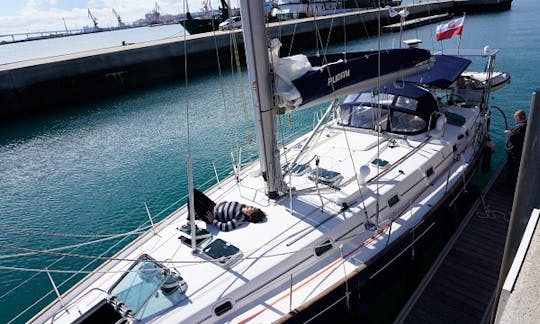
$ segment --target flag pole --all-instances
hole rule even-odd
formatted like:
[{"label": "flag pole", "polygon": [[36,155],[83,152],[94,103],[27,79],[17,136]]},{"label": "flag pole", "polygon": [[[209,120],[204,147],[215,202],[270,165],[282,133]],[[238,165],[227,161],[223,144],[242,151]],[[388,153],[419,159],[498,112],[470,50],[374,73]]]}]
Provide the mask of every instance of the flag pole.
[{"label": "flag pole", "polygon": [[[459,35],[459,37],[457,49],[458,54],[459,56],[461,42],[462,38],[462,29]],[[463,17],[462,28],[463,30],[464,25],[464,21],[466,14],[466,12],[463,12]]]}]

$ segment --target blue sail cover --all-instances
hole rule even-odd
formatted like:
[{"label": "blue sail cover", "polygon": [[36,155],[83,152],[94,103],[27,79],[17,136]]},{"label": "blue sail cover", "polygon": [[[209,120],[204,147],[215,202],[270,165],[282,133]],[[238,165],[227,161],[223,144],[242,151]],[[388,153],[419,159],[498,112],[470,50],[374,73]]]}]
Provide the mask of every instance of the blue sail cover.
[{"label": "blue sail cover", "polygon": [[308,57],[309,63],[314,67],[321,67],[312,70],[292,81],[302,97],[302,106],[334,93],[338,90],[349,87],[366,80],[373,79],[386,74],[397,73],[405,69],[414,67],[419,64],[428,61],[432,55],[427,50],[415,48],[408,48],[404,49],[394,49],[379,51],[370,51],[341,54],[328,54],[324,56],[316,56]]},{"label": "blue sail cover", "polygon": [[407,77],[404,79],[405,81],[437,88],[442,89],[448,89],[466,69],[471,64],[471,60],[456,56],[442,55],[433,55],[435,63],[433,68],[423,73]]}]

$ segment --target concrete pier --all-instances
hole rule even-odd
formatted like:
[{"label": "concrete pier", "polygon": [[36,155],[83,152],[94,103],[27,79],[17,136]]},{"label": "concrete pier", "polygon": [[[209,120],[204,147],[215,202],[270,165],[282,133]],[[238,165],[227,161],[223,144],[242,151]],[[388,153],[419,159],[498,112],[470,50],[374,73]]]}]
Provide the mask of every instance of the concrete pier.
[{"label": "concrete pier", "polygon": [[[141,43],[122,45],[115,47],[59,56],[0,65],[0,124],[85,102],[177,78],[184,74],[184,57],[187,56],[189,74],[200,73],[209,70],[216,71],[216,56],[219,55],[222,67],[230,62],[230,50],[231,38],[236,38],[239,54],[243,57],[243,38],[240,30],[229,32],[213,32]],[[377,34],[377,30],[383,26],[398,22],[399,18],[390,18],[386,9],[373,9],[349,13],[345,13],[315,18],[309,18],[269,24],[270,37],[279,37],[286,49],[294,36],[293,52],[315,47],[314,30],[318,30],[325,41],[330,33],[330,42],[343,41],[343,25],[347,26],[347,37],[351,38]],[[447,0],[420,3],[407,7],[410,19],[451,12],[462,13],[465,6],[480,1],[497,3],[501,0]],[[510,0],[502,0],[510,4]],[[485,6],[487,10],[493,7]]]}]

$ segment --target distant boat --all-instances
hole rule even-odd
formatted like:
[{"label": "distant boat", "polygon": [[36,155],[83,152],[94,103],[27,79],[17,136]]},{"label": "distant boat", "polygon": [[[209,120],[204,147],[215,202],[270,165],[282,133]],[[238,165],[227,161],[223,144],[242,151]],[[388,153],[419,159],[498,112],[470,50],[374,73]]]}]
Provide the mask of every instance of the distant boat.
[{"label": "distant boat", "polygon": [[[379,1],[373,0],[342,0],[320,1],[304,1],[300,3],[298,0],[280,0],[276,1],[268,0],[265,3],[265,10],[268,21],[275,21],[326,15],[340,13],[363,8],[372,8],[379,6]],[[189,12],[186,13],[186,18],[178,22],[191,34],[195,34],[213,31],[219,29],[219,24],[225,21],[229,16],[229,8],[226,0],[221,0],[221,6],[219,9],[219,14],[211,16],[209,12],[202,17],[195,17]],[[398,0],[381,0],[380,6],[399,6],[402,2]],[[232,10],[232,16],[239,16],[238,10]]]},{"label": "distant boat", "polygon": [[[218,30],[219,24],[226,20],[229,16],[229,7],[226,0],[221,0],[221,6],[219,9],[219,14],[215,15],[211,15],[210,11],[206,8],[206,12],[205,16],[194,18],[190,12],[186,12],[186,18],[178,22],[187,30],[189,34],[194,34],[208,32]],[[234,10],[233,17],[235,14],[238,10]]]}]

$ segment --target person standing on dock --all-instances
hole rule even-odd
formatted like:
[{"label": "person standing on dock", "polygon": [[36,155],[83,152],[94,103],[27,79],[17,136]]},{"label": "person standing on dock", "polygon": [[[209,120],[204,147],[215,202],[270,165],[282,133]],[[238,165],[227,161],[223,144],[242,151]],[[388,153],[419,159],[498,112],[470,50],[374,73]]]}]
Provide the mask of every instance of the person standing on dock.
[{"label": "person standing on dock", "polygon": [[517,110],[514,114],[515,126],[510,130],[505,130],[506,138],[505,149],[507,153],[507,164],[506,166],[507,170],[506,174],[507,178],[507,183],[511,184],[515,184],[518,174],[524,141],[527,123],[525,110]]}]

